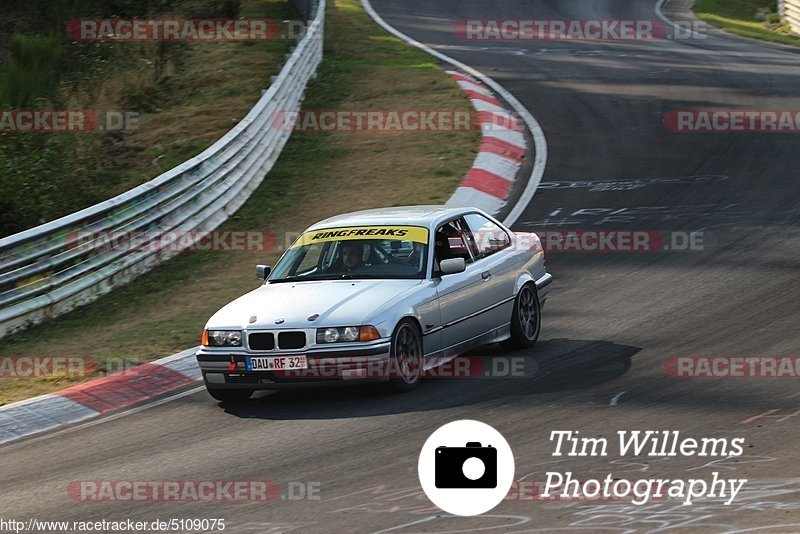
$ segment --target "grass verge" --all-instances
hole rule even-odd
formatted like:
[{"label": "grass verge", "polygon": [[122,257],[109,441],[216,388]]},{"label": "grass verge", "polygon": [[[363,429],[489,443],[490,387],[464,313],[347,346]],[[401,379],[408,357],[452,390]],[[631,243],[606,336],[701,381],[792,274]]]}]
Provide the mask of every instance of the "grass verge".
[{"label": "grass verge", "polygon": [[776,0],[697,0],[693,8],[695,14],[699,19],[728,32],[742,36],[789,45],[800,46],[800,36],[791,33],[787,24],[781,22],[777,12]]},{"label": "grass verge", "polygon": [[[201,152],[238,122],[258,99],[295,41],[291,38],[256,41],[146,41],[142,42],[72,41],[64,32],[68,20],[82,18],[169,18],[198,19],[232,17],[265,18],[277,21],[300,18],[287,0],[179,0],[175,2],[98,1],[86,3],[63,0],[44,1],[11,0],[11,12],[0,24],[0,109],[32,109],[89,110],[104,118],[107,113],[136,115],[136,123],[120,130],[57,133],[0,131],[0,237],[13,234],[115,196],[153,178],[177,164]],[[48,11],[60,12],[57,6],[72,10],[45,24]],[[218,9],[224,5],[235,5],[227,15]]]},{"label": "grass verge", "polygon": [[[95,302],[65,316],[0,341],[0,356],[89,356],[96,361],[100,370],[153,360],[198,344],[201,330],[209,316],[230,300],[257,286],[253,271],[256,263],[273,263],[292,236],[317,220],[343,212],[374,207],[445,202],[473,162],[480,140],[480,130],[439,132],[297,132],[292,136],[277,164],[241,210],[225,224],[224,229],[267,231],[277,236],[278,249],[262,253],[240,252],[187,252]],[[363,11],[356,0],[329,0],[326,26],[325,57],[317,77],[308,90],[304,106],[305,110],[433,110],[472,111],[471,105],[457,85],[427,55],[382,31]],[[87,377],[0,379],[0,404],[67,387]]]}]

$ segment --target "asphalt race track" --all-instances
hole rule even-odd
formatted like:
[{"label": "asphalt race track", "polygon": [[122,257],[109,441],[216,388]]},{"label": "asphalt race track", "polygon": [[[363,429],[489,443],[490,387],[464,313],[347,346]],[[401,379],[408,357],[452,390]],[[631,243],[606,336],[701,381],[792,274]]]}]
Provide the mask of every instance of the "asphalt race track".
[{"label": "asphalt race track", "polygon": [[[688,109],[800,109],[800,55],[768,45],[711,32],[705,39],[636,41],[468,41],[453,34],[458,19],[656,19],[655,0],[373,0],[374,8],[391,24],[412,37],[478,69],[502,84],[536,116],[547,138],[549,158],[542,184],[513,229],[531,231],[631,230],[659,232],[669,248],[673,233],[703,232],[699,249],[638,252],[550,252],[547,266],[556,278],[545,312],[542,336],[534,351],[510,354],[489,346],[482,357],[525,357],[525,376],[430,380],[410,395],[387,394],[380,386],[264,394],[248,406],[220,406],[202,390],[131,414],[1,447],[3,516],[55,520],[226,518],[226,532],[657,532],[800,532],[800,392],[798,378],[674,378],[664,370],[668,358],[680,356],[800,356],[800,206],[800,137],[790,133],[675,133],[662,122],[667,112]],[[474,518],[450,517],[432,506],[418,486],[417,457],[424,440],[441,424],[460,419],[479,419],[501,431],[515,452],[517,480],[543,480],[548,468],[574,472],[576,478],[710,478],[712,473],[749,480],[731,506],[714,499],[689,506],[666,500],[638,506],[625,502],[507,500],[487,515]],[[274,480],[287,498],[268,503],[80,502],[68,494],[69,482],[83,480]],[[744,455],[732,459],[684,458],[554,457],[550,431],[577,430],[583,436],[613,438],[621,430],[676,430],[686,437],[744,437]],[[289,499],[289,485],[319,488],[319,499]]]}]

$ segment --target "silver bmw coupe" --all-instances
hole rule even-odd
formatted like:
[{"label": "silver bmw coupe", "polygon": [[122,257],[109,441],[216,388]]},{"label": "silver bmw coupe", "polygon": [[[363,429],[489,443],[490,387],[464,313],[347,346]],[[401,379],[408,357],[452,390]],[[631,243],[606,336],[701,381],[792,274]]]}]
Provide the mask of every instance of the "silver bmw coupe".
[{"label": "silver bmw coupe", "polygon": [[403,392],[413,389],[426,373],[477,347],[496,342],[515,348],[533,347],[540,333],[542,309],[553,277],[546,271],[543,247],[535,233],[512,232],[480,209],[437,206],[412,206],[360,211],[326,219],[308,228],[288,249],[273,268],[260,264],[255,271],[263,282],[258,288],[229,303],[212,316],[206,324],[197,358],[210,396],[223,401],[244,401],[257,390],[382,380]]}]

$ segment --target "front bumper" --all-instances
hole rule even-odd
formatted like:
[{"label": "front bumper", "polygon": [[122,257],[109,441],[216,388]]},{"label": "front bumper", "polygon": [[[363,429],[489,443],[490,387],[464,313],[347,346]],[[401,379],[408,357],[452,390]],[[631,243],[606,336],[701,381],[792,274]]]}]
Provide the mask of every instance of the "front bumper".
[{"label": "front bumper", "polygon": [[[339,385],[372,381],[384,381],[392,376],[390,353],[391,342],[387,340],[365,347],[305,352],[255,353],[213,350],[201,348],[196,355],[206,386],[211,389],[251,389],[256,390],[287,389],[317,386]],[[290,356],[305,355],[308,369],[289,371],[247,371],[246,357],[275,356]],[[235,370],[231,370],[231,363],[235,363]]]}]

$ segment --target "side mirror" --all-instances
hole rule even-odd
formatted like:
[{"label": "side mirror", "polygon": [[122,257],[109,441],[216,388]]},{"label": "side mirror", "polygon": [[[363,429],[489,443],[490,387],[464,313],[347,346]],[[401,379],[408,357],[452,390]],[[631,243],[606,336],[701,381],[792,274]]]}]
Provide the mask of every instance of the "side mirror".
[{"label": "side mirror", "polygon": [[439,265],[439,269],[443,275],[448,275],[460,273],[465,271],[466,267],[466,263],[464,258],[452,258],[450,259],[442,260]]},{"label": "side mirror", "polygon": [[271,271],[271,267],[267,265],[256,265],[256,277],[262,280],[266,280]]}]

